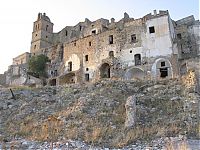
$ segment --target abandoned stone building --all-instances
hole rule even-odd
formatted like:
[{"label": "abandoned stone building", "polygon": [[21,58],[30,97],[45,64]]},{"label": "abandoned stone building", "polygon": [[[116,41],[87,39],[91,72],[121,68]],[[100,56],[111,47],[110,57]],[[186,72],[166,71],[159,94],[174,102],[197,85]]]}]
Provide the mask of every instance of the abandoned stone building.
[{"label": "abandoned stone building", "polygon": [[168,11],[158,11],[154,10],[153,14],[148,14],[141,18],[137,19],[131,18],[126,12],[121,20],[117,21],[112,17],[110,21],[102,18],[95,21],[91,21],[86,18],[84,22],[80,22],[74,26],[67,26],[57,33],[53,32],[53,24],[48,16],[44,13],[39,13],[37,19],[33,24],[32,40],[31,43],[30,53],[27,52],[13,59],[13,64],[11,65],[6,73],[6,83],[9,85],[17,85],[40,84],[39,79],[38,79],[27,74],[27,63],[30,57],[39,54],[44,54],[50,58],[51,62],[47,64],[48,80],[48,85],[62,85],[72,83],[94,82],[102,78],[107,78],[123,80],[140,79],[151,79],[176,78],[186,73],[190,69],[194,69],[199,78],[200,64],[199,65],[200,51],[199,47],[200,41],[200,21],[191,16],[175,21],[171,19]]}]

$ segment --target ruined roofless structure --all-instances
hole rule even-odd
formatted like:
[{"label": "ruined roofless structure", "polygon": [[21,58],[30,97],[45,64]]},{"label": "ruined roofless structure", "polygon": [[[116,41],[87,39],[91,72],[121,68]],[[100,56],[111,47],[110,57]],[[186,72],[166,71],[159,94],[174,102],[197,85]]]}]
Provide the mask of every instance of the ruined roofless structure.
[{"label": "ruined roofless structure", "polygon": [[53,32],[53,24],[49,17],[44,13],[39,13],[36,20],[33,24],[32,38],[30,51],[20,55],[13,59],[13,64],[11,65],[6,73],[6,83],[9,85],[37,85],[42,83],[39,79],[27,74],[27,63],[30,58],[35,55],[44,54],[50,58],[51,62],[47,64],[47,72],[48,74],[47,85],[62,85],[72,83],[95,82],[103,78],[108,78],[122,80],[128,80],[137,79],[141,80],[148,79],[154,79],[177,78],[184,74],[190,69],[194,69],[198,75],[199,73],[199,59],[200,55],[199,44],[199,28],[200,22],[191,16],[175,21],[171,19],[168,11],[158,11],[154,10],[153,14],[148,14],[141,18],[137,19],[132,18],[126,13],[124,13],[124,17],[117,22],[113,17],[110,21],[106,19],[101,18],[95,21],[91,21],[86,18],[84,22],[80,22],[74,26],[67,26],[57,33]]}]

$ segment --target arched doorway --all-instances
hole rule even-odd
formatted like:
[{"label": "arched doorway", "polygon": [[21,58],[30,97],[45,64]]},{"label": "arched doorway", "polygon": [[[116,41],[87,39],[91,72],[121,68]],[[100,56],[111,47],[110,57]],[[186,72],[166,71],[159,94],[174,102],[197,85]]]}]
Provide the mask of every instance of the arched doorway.
[{"label": "arched doorway", "polygon": [[173,77],[173,73],[172,66],[169,60],[164,58],[158,58],[160,59],[156,59],[156,60],[152,66],[152,76],[155,78],[171,78]]},{"label": "arched doorway", "polygon": [[110,65],[107,63],[105,63],[101,65],[100,70],[100,77],[103,78],[110,78]]},{"label": "arched doorway", "polygon": [[140,80],[144,79],[145,75],[144,71],[142,69],[135,67],[128,69],[126,73],[125,74],[124,79],[125,77],[125,80],[140,79]]}]

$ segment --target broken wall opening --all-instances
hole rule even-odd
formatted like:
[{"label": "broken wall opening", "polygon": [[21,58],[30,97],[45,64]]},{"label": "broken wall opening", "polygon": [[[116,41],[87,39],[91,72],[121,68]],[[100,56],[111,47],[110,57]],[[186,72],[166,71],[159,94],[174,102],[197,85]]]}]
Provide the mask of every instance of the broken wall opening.
[{"label": "broken wall opening", "polygon": [[107,63],[105,63],[101,65],[100,70],[100,77],[103,78],[110,78],[110,65]]},{"label": "broken wall opening", "polygon": [[130,70],[129,68],[125,74],[125,79],[128,80],[132,80],[136,79],[143,80],[145,76],[145,74],[143,70],[139,68],[130,68]]},{"label": "broken wall opening", "polygon": [[70,84],[76,83],[75,82],[75,73],[69,73],[65,75],[64,75],[61,77],[60,77],[59,81],[59,85]]},{"label": "broken wall opening", "polygon": [[49,81],[49,85],[52,86],[56,86],[57,82],[56,79],[53,79]]}]

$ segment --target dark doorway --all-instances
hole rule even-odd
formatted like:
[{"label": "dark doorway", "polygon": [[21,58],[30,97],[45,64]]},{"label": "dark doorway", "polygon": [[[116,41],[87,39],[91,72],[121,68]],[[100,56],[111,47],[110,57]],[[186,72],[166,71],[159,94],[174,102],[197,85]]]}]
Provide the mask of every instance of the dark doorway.
[{"label": "dark doorway", "polygon": [[109,44],[113,44],[113,35],[110,35],[109,38]]},{"label": "dark doorway", "polygon": [[168,69],[166,68],[160,68],[160,77],[163,78],[167,77],[168,75]]},{"label": "dark doorway", "polygon": [[56,79],[52,79],[50,82],[50,86],[56,86]]},{"label": "dark doorway", "polygon": [[89,74],[85,74],[85,81],[89,81]]},{"label": "dark doorway", "polygon": [[103,78],[110,78],[110,65],[107,63],[106,63],[102,64],[102,66],[100,68],[100,77]]},{"label": "dark doorway", "polygon": [[135,66],[140,65],[141,65],[141,55],[139,54],[135,54],[134,56],[135,62]]}]

